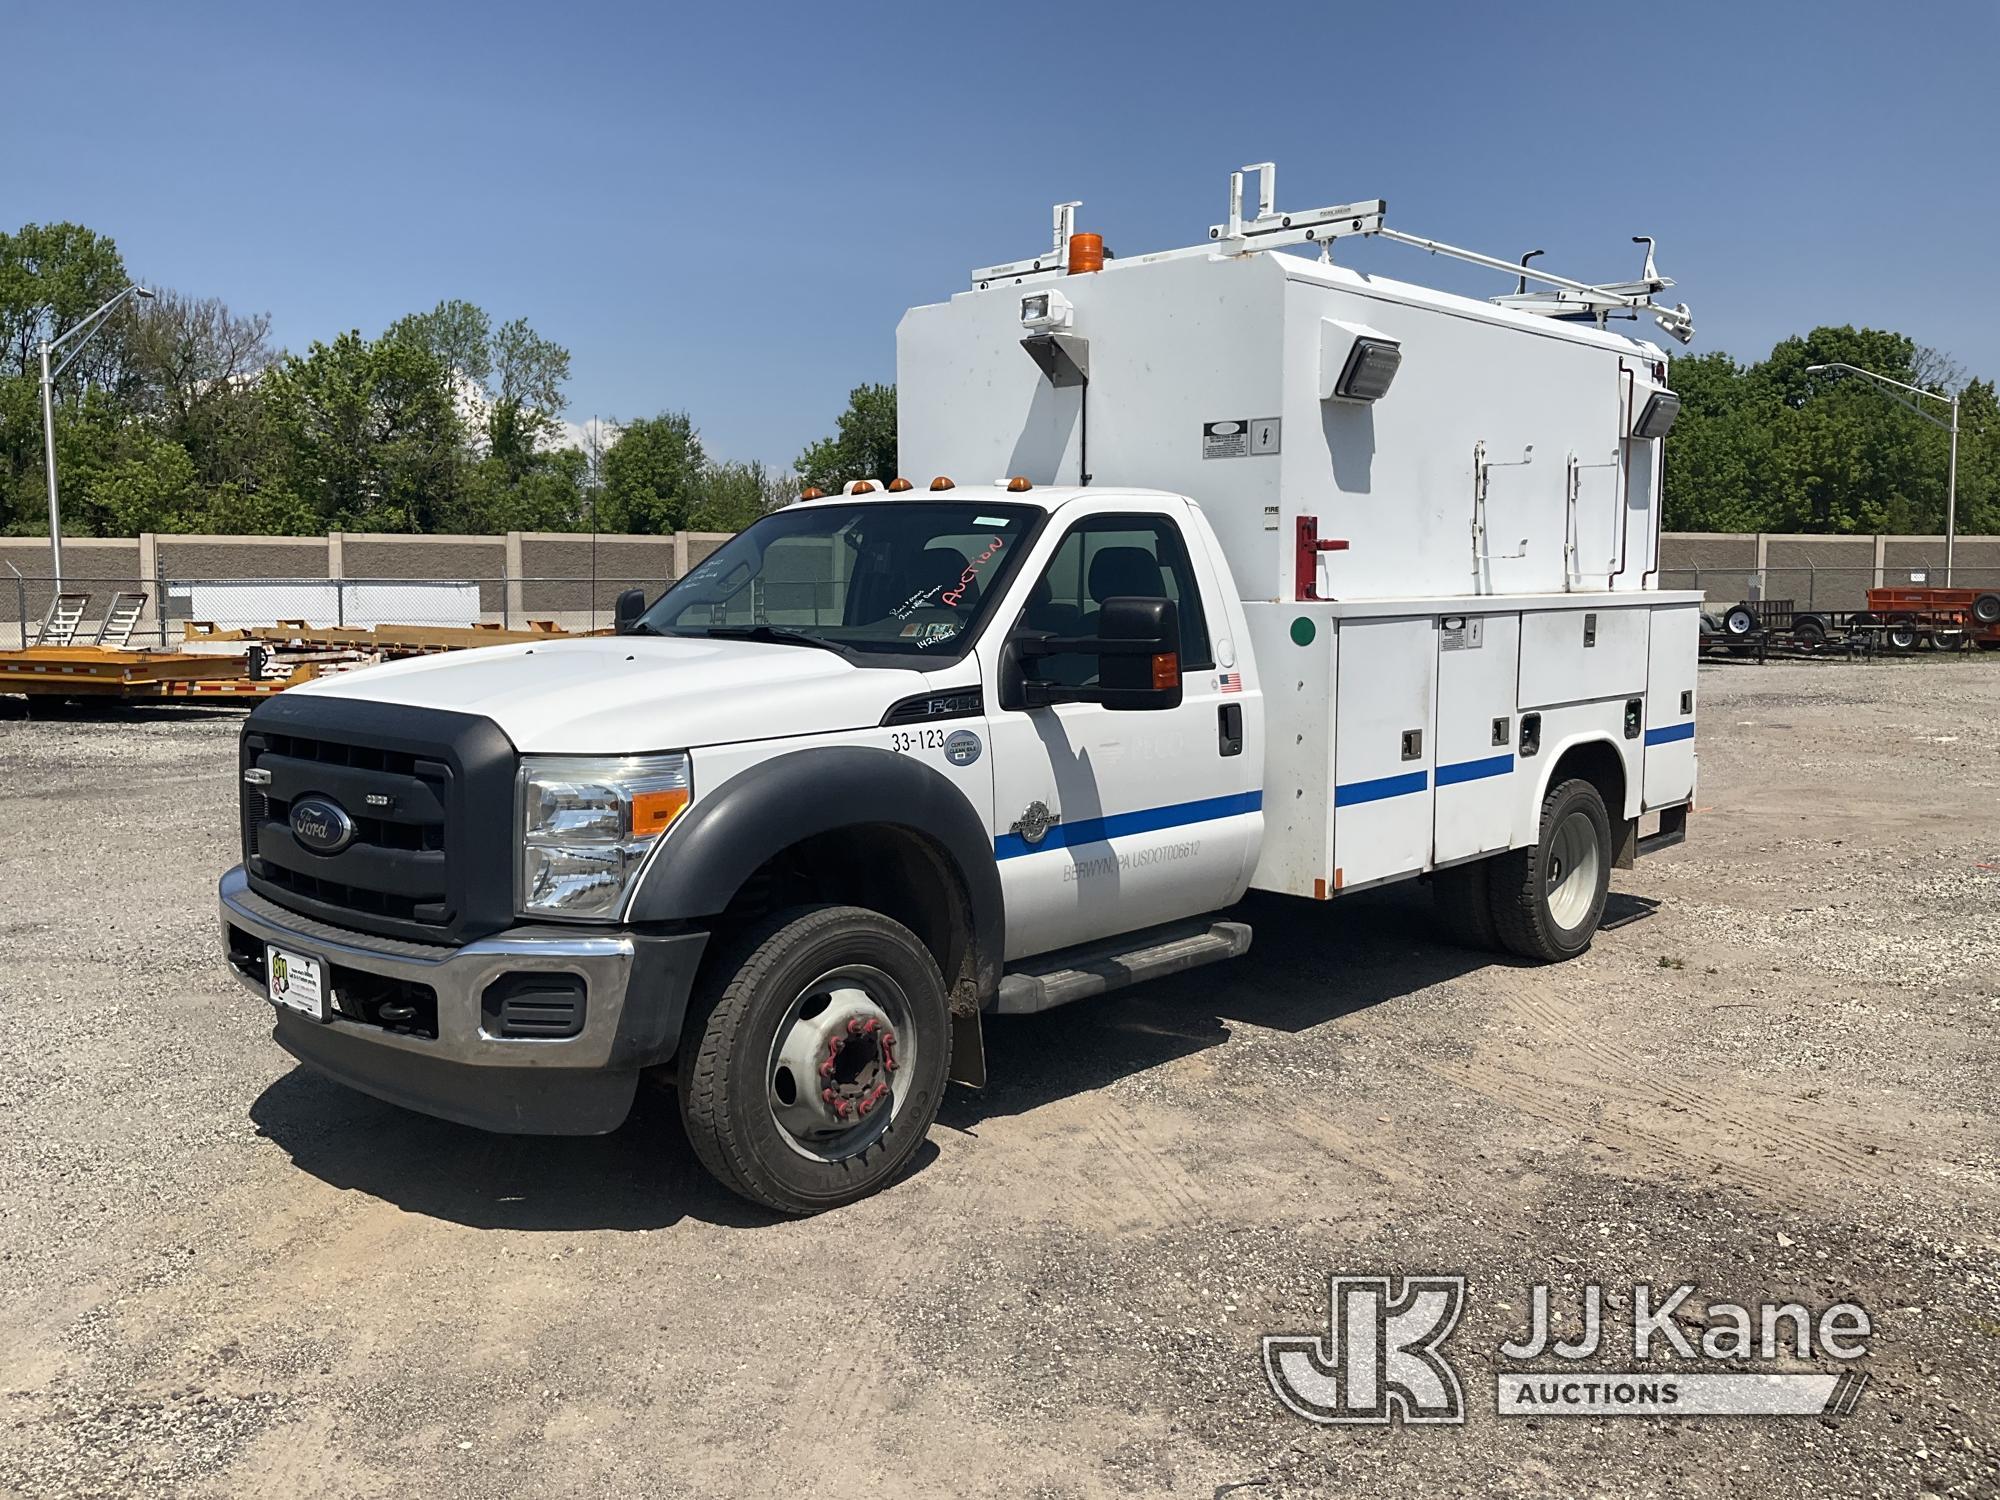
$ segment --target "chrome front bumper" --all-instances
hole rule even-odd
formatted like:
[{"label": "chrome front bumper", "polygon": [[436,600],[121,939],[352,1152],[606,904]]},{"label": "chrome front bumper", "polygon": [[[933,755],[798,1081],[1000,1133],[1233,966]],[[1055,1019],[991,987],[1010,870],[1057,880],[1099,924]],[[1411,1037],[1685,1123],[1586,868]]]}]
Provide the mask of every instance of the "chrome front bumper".
[{"label": "chrome front bumper", "polygon": [[[552,927],[520,927],[455,948],[400,941],[331,926],[286,910],[251,890],[240,865],[222,878],[217,895],[223,955],[243,985],[269,1004],[260,951],[252,974],[245,949],[268,943],[323,960],[335,998],[357,973],[426,988],[436,997],[436,1037],[407,1034],[337,1014],[326,1023],[276,1006],[275,1039],[295,1056],[352,1087],[412,1108],[483,1128],[520,1133],[589,1134],[614,1129],[627,1114],[641,1069],[671,1060],[707,933],[698,931],[657,934],[615,930],[596,934]],[[509,1038],[487,1032],[481,1001],[494,982],[521,972],[577,975],[584,983],[584,1022],[577,1035],[563,1038]]]}]

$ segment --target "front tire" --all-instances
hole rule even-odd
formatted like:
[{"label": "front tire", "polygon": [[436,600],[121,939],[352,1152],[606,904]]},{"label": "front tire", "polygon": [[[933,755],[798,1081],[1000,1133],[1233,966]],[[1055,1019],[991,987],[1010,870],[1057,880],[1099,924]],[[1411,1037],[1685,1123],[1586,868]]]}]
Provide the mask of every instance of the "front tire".
[{"label": "front tire", "polygon": [[785,1214],[806,1215],[851,1203],[882,1189],[908,1167],[937,1113],[946,1083],[950,1026],[944,983],[932,955],[907,928],[878,913],[849,906],[792,908],[751,929],[715,957],[700,984],[681,1043],[678,1070],[680,1110],[693,1149],[711,1174],[742,1197]]},{"label": "front tire", "polygon": [[1593,783],[1573,778],[1551,788],[1544,801],[1537,844],[1492,859],[1490,876],[1493,922],[1502,946],[1521,957],[1550,962],[1570,959],[1587,949],[1601,920],[1607,896],[1611,861],[1611,823],[1603,800]]}]

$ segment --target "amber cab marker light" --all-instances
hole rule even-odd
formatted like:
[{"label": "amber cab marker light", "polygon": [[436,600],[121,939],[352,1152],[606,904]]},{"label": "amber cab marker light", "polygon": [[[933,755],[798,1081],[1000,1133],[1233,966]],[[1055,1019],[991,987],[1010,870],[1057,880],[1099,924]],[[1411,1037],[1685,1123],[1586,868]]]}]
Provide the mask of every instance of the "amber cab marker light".
[{"label": "amber cab marker light", "polygon": [[691,794],[684,787],[665,790],[639,793],[633,798],[631,806],[632,833],[636,837],[649,837],[665,831],[689,804]]},{"label": "amber cab marker light", "polygon": [[859,495],[873,493],[876,487],[871,481],[861,480],[853,483],[848,489],[849,495]]},{"label": "amber cab marker light", "polygon": [[1068,274],[1074,275],[1102,271],[1105,258],[1103,239],[1100,234],[1084,232],[1071,235],[1068,244]]},{"label": "amber cab marker light", "polygon": [[889,492],[898,493],[910,491],[913,487],[910,481],[906,478],[899,476],[890,481],[886,487]]},{"label": "amber cab marker light", "polygon": [[1032,482],[1024,476],[1014,476],[1007,481],[1006,490],[1011,493],[1024,493],[1032,489]]},{"label": "amber cab marker light", "polygon": [[1152,661],[1153,686],[1155,690],[1166,690],[1177,686],[1181,680],[1177,653],[1154,654]]},{"label": "amber cab marker light", "polygon": [[818,488],[809,486],[803,489],[798,497],[802,500],[815,500],[823,497],[825,492]]},{"label": "amber cab marker light", "polygon": [[955,488],[955,484],[949,477],[940,475],[933,478],[929,485],[929,489],[933,492],[949,491]]}]

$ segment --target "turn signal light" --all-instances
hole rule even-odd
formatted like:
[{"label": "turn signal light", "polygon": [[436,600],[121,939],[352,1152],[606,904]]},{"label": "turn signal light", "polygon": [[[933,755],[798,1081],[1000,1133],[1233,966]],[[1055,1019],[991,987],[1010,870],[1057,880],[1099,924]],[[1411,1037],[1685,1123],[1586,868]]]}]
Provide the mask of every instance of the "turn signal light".
[{"label": "turn signal light", "polygon": [[911,482],[906,478],[899,476],[889,482],[886,487],[889,492],[896,493],[906,492],[913,488]]},{"label": "turn signal light", "polygon": [[929,489],[933,492],[949,491],[955,488],[954,482],[948,477],[940,475],[933,478],[929,485]]},{"label": "turn signal light", "polygon": [[1177,652],[1155,654],[1152,658],[1152,681],[1154,690],[1168,690],[1180,685],[1180,671]]},{"label": "turn signal light", "polygon": [[1068,244],[1068,274],[1076,274],[1096,272],[1103,270],[1105,258],[1103,239],[1101,235],[1096,233],[1083,232],[1071,235]]},{"label": "turn signal light", "polygon": [[1032,482],[1024,476],[1014,476],[1007,481],[1006,490],[1011,493],[1023,493],[1032,489]]},{"label": "turn signal light", "polygon": [[631,806],[632,836],[649,837],[664,832],[690,803],[690,791],[685,787],[639,793],[632,798]]}]

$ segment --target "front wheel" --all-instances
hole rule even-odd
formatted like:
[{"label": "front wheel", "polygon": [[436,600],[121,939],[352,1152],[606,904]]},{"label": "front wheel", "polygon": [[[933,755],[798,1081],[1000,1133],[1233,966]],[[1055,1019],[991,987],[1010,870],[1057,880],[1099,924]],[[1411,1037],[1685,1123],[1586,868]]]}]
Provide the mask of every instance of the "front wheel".
[{"label": "front wheel", "polygon": [[1611,856],[1610,822],[1604,801],[1593,783],[1573,778],[1553,787],[1544,799],[1538,843],[1493,859],[1490,878],[1494,927],[1502,945],[1519,956],[1548,962],[1573,958],[1588,947],[1602,917],[1608,891]]},{"label": "front wheel", "polygon": [[932,955],[908,929],[878,913],[851,906],[794,908],[753,929],[716,956],[700,987],[681,1042],[678,1081],[682,1119],[698,1158],[719,1181],[752,1201],[787,1214],[810,1214],[851,1203],[887,1185],[908,1166],[939,1109],[947,1073],[950,1024],[944,984]]}]

